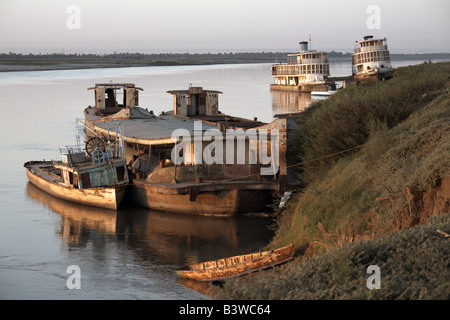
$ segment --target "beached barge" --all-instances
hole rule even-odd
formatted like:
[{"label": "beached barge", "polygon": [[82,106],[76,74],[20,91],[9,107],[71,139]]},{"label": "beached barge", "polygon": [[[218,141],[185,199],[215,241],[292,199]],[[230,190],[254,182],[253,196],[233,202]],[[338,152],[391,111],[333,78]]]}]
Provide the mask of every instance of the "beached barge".
[{"label": "beached barge", "polygon": [[[167,91],[174,96],[173,111],[165,112],[157,116],[152,112],[138,106],[138,89],[132,84],[107,83],[94,86],[96,104],[85,109],[85,121],[92,131],[105,137],[107,130],[106,122],[121,122],[123,126],[127,161],[133,173],[132,183],[129,194],[132,201],[141,206],[152,209],[171,212],[211,215],[230,215],[242,213],[267,211],[267,205],[271,204],[274,193],[283,192],[286,187],[285,143],[286,127],[283,119],[271,124],[264,124],[258,121],[225,115],[219,112],[218,97],[221,92],[191,86],[186,90],[177,90]],[[271,165],[265,165],[258,160],[261,147],[267,149],[269,158],[279,162],[279,169],[270,169]],[[247,136],[254,133],[258,136],[256,129],[267,130],[267,140],[263,141]],[[273,153],[271,141],[277,142],[276,148],[277,154]],[[174,134],[179,131],[184,134],[183,140]],[[205,161],[204,154],[209,155],[213,161]],[[273,129],[277,129],[277,135],[272,134]],[[114,132],[110,136],[114,140]]]},{"label": "beached barge", "polygon": [[245,275],[254,272],[272,267],[286,262],[292,259],[295,249],[295,245],[291,245],[272,250],[255,252],[253,253],[241,255],[193,264],[176,271],[178,277],[183,278],[201,281],[221,281],[233,277]]},{"label": "beached barge", "polygon": [[364,37],[364,40],[355,42],[354,52],[352,56],[352,74],[356,81],[375,80],[386,80],[393,77],[393,70],[390,59],[390,55],[386,41],[386,38],[382,39],[374,39],[372,35]]},{"label": "beached barge", "polygon": [[273,90],[286,90],[300,92],[322,91],[325,92],[335,89],[334,82],[328,79],[330,72],[329,63],[327,53],[308,49],[308,42],[303,40],[300,44],[300,52],[296,54],[289,54],[287,63],[280,63],[272,65],[271,70],[271,75],[274,79],[274,83],[269,86]]},{"label": "beached barge", "polygon": [[[60,147],[61,161],[30,161],[25,163],[26,174],[30,182],[40,189],[58,198],[69,201],[86,205],[115,210],[119,207],[124,197],[127,185],[129,181],[127,168],[124,156],[120,154],[120,147],[115,143],[115,148],[110,148],[102,143],[98,144],[97,138],[91,138],[86,145],[86,151],[77,146],[73,147],[67,146]],[[120,138],[116,141],[120,143]]]}]

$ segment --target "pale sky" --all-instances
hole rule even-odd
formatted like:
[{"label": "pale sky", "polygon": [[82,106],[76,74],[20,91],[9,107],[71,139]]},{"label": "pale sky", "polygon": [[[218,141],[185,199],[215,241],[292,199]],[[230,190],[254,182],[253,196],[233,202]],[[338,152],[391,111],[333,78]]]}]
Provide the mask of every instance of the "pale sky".
[{"label": "pale sky", "polygon": [[[307,0],[122,0],[0,0],[0,52],[33,53],[51,53],[55,52],[80,53],[140,52],[145,53],[176,52],[202,53],[258,51],[298,51],[298,41],[308,40],[310,34],[314,50],[352,52],[355,42],[367,35],[388,39],[389,50],[393,53],[419,53],[450,52],[450,0]],[[79,16],[67,9],[75,5],[79,10]],[[378,13],[366,10],[373,5],[380,9]]]}]

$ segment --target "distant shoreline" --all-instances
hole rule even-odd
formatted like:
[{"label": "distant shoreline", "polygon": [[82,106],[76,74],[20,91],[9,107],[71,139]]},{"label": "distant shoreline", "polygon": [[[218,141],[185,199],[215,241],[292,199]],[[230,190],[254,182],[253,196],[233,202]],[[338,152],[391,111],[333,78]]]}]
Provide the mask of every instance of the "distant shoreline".
[{"label": "distant shoreline", "polygon": [[[165,54],[115,53],[106,55],[84,54],[56,54],[35,55],[31,54],[27,55],[11,53],[7,54],[0,54],[0,72],[37,71],[69,70],[82,69],[107,68],[145,67],[158,66],[180,66],[232,64],[269,63],[285,62],[289,53],[271,52],[245,52],[243,53],[193,54],[186,53],[182,54],[169,53]],[[391,61],[406,60],[420,60],[424,61],[437,60],[441,59],[446,60],[450,60],[450,53],[432,53],[430,54],[391,54]],[[351,61],[351,53],[342,53],[333,51],[328,53],[330,62],[344,61]]]}]

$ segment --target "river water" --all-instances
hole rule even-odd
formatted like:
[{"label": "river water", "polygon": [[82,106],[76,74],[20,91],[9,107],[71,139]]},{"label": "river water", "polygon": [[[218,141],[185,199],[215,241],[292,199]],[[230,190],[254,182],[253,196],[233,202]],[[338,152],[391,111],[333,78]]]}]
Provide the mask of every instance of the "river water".
[{"label": "river water", "polygon": [[[309,95],[270,92],[270,64],[238,64],[232,65],[158,67],[21,72],[0,73],[0,142],[1,154],[0,205],[0,299],[208,299],[207,288],[194,283],[178,280],[174,271],[181,265],[260,250],[268,243],[273,235],[270,227],[274,221],[260,217],[208,217],[163,213],[126,205],[116,212],[92,208],[59,200],[37,189],[28,182],[22,163],[30,160],[59,159],[58,146],[75,144],[75,135],[78,129],[75,118],[83,118],[83,108],[93,104],[93,91],[86,89],[102,82],[131,82],[144,89],[140,94],[140,105],[158,113],[172,109],[172,96],[165,91],[177,89],[187,89],[189,84],[223,92],[219,99],[219,108],[223,113],[270,122],[275,114],[302,110],[312,102]],[[343,62],[330,65],[332,76],[351,74],[350,63]],[[79,267],[80,289],[69,289],[72,273],[70,266]],[[422,63],[422,61],[398,61],[394,66]]]}]

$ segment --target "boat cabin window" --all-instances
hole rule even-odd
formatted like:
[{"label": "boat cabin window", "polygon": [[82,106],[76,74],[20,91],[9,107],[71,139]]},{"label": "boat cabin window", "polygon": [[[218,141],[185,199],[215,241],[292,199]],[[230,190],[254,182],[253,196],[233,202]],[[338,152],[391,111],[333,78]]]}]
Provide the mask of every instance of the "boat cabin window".
[{"label": "boat cabin window", "polygon": [[116,107],[117,102],[116,101],[115,94],[113,89],[106,89],[105,92],[105,106],[106,108],[111,107]]},{"label": "boat cabin window", "polygon": [[[106,108],[123,107],[126,105],[126,90],[124,89],[117,89],[109,88],[105,90],[105,106]],[[135,100],[139,99],[136,96]],[[121,104],[118,103],[121,102]]]}]

